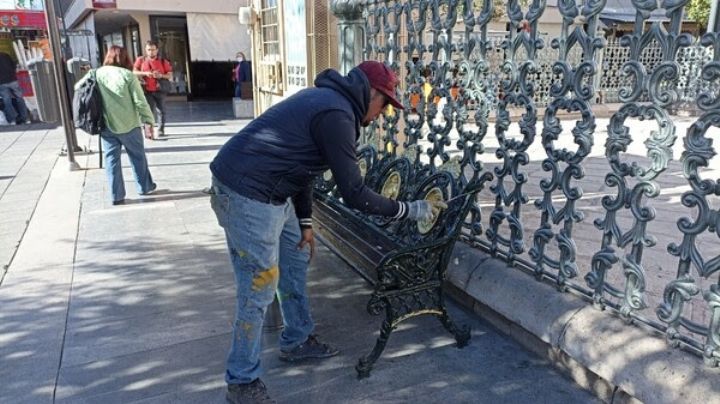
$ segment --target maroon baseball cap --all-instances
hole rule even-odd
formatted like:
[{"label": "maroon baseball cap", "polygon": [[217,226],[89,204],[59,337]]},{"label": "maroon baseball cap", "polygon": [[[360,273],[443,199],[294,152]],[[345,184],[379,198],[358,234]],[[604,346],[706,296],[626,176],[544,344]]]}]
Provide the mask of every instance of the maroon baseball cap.
[{"label": "maroon baseball cap", "polygon": [[369,82],[370,86],[386,96],[390,104],[399,109],[404,109],[402,103],[397,99],[396,88],[399,83],[398,79],[394,72],[383,63],[375,61],[365,61],[357,66],[366,76]]}]

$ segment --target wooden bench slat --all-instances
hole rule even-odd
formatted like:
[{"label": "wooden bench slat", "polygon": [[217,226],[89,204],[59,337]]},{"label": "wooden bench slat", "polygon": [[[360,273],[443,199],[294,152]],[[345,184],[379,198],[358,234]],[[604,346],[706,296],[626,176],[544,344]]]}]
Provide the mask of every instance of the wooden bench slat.
[{"label": "wooden bench slat", "polygon": [[[348,237],[349,234],[353,234],[353,229],[337,220],[336,212],[328,208],[327,205],[316,203],[313,210],[314,222],[316,223],[315,228],[324,244],[345,261],[357,272],[372,285],[375,285],[377,281],[374,271],[377,264],[384,256],[371,248],[362,237]],[[365,248],[361,248],[362,244],[365,244]]]}]

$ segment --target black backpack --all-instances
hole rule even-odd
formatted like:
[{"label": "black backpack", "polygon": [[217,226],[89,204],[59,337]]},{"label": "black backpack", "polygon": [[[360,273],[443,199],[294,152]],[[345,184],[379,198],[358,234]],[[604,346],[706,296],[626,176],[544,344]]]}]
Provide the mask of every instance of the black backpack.
[{"label": "black backpack", "polygon": [[73,109],[74,123],[76,127],[92,135],[98,135],[105,128],[105,124],[103,116],[103,109],[101,95],[95,73],[95,68],[89,72],[87,77],[75,91],[73,99]]}]

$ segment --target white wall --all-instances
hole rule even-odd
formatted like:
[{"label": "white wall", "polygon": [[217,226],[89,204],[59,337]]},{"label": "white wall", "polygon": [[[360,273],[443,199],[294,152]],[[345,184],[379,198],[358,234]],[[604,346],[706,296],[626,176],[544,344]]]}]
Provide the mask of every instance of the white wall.
[{"label": "white wall", "polygon": [[138,23],[139,32],[140,36],[141,52],[144,52],[144,45],[146,41],[151,40],[149,17],[148,13],[138,12],[131,12],[127,13]]},{"label": "white wall", "polygon": [[140,11],[163,12],[183,12],[222,13],[237,15],[239,7],[246,4],[246,0],[164,0],[116,0],[117,10],[130,11],[135,10]]},{"label": "white wall", "polygon": [[242,51],[248,59],[251,58],[250,45],[250,36],[246,27],[239,24],[236,14],[187,13],[187,21],[191,61],[233,61],[237,52]]},{"label": "white wall", "polygon": [[65,14],[64,18],[68,28],[76,28],[75,25],[81,23],[80,19],[84,13],[85,13],[90,9],[92,9],[92,0],[75,0],[67,10],[65,10]]}]

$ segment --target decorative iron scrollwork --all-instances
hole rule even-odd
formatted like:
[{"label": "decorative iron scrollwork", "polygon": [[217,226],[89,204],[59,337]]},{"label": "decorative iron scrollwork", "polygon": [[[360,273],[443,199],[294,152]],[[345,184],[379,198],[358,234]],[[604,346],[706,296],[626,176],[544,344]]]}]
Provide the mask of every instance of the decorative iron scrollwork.
[{"label": "decorative iron scrollwork", "polygon": [[[660,22],[653,22],[649,29],[645,30],[644,25],[650,15],[657,7],[657,1],[632,0],[637,10],[634,34],[621,37],[621,45],[629,47],[630,59],[623,68],[627,76],[631,77],[630,86],[620,90],[620,99],[625,103],[612,117],[608,126],[608,137],[606,143],[606,153],[612,172],[607,175],[605,181],[606,185],[617,188],[616,197],[604,196],[601,204],[606,209],[605,218],[595,220],[595,226],[603,232],[601,248],[592,258],[592,271],[584,278],[593,291],[593,299],[601,308],[606,302],[606,293],[622,300],[619,311],[628,321],[632,321],[635,312],[646,307],[646,273],[642,260],[644,249],[656,245],[655,237],[647,234],[647,226],[655,217],[655,209],[646,203],[660,194],[660,187],[654,180],[667,168],[672,156],[672,147],[676,138],[675,127],[666,108],[679,100],[674,84],[677,80],[679,69],[675,61],[678,50],[691,44],[691,36],[679,33],[684,4],[689,0],[664,0],[662,4],[671,20],[669,32]],[[643,167],[636,160],[629,164],[622,161],[621,156],[633,140],[629,127],[624,124],[628,118],[649,119],[654,120],[658,127],[645,142],[650,167]],[[643,50],[656,43],[661,48],[662,60],[650,73],[640,61]],[[622,289],[607,282],[605,278],[607,272],[618,262],[622,263],[625,281]],[[629,208],[633,218],[633,226],[626,231],[621,230],[617,217],[618,213]],[[631,248],[625,256],[618,257],[612,245],[622,249]],[[647,97],[652,104],[641,104],[643,97]]]},{"label": "decorative iron scrollwork", "polygon": [[[546,266],[559,270],[556,278],[558,287],[563,288],[566,279],[577,277],[576,248],[572,235],[574,223],[582,221],[584,217],[576,208],[576,201],[582,197],[582,190],[572,183],[585,177],[581,163],[591,151],[595,126],[595,118],[590,108],[589,103],[594,93],[592,86],[583,83],[592,80],[596,72],[595,51],[603,46],[603,40],[597,37],[597,19],[605,1],[591,1],[582,9],[573,1],[567,0],[558,2],[559,11],[563,17],[561,36],[550,43],[552,47],[559,50],[559,59],[554,66],[553,71],[560,76],[560,82],[551,88],[552,101],[545,112],[542,136],[542,143],[548,156],[542,163],[542,169],[550,173],[552,177],[543,179],[540,184],[544,197],[535,201],[535,206],[542,212],[540,227],[534,232],[533,246],[529,253],[535,264],[535,274],[539,278],[546,274]],[[555,148],[554,144],[564,132],[557,114],[563,110],[569,112],[580,112],[582,119],[578,121],[572,131],[573,140],[578,147],[576,151]],[[584,58],[578,66],[572,66],[567,57],[575,45],[582,47]],[[545,247],[552,239],[556,240],[560,255],[556,260],[546,254]],[[560,190],[566,201],[564,206],[558,209],[553,202],[553,195]],[[556,233],[551,226],[560,224],[562,228]]]},{"label": "decorative iron scrollwork", "polygon": [[[663,296],[663,302],[657,310],[658,317],[669,325],[665,336],[671,341],[677,340],[680,327],[707,334],[704,349],[704,359],[709,365],[716,366],[720,363],[720,297],[717,283],[701,294],[710,308],[710,325],[706,327],[694,324],[682,315],[684,306],[693,296],[701,293],[701,289],[694,283],[693,270],[699,276],[705,278],[715,275],[720,271],[720,254],[706,260],[698,249],[697,238],[701,233],[710,232],[720,238],[720,209],[713,210],[707,198],[720,195],[720,181],[701,178],[700,169],[708,167],[712,158],[716,156],[716,152],[706,134],[710,127],[720,127],[720,111],[710,110],[704,114],[689,128],[685,140],[685,150],[681,158],[684,174],[692,189],[681,196],[683,206],[696,209],[697,214],[694,219],[684,217],[678,220],[678,228],[684,235],[680,245],[673,243],[668,246],[668,252],[679,259],[677,274],[677,279],[666,286]],[[709,96],[698,99],[698,105],[703,109],[713,104]]]},{"label": "decorative iron scrollwork", "polygon": [[[711,208],[710,198],[719,195],[718,180],[701,177],[715,153],[706,131],[717,124],[720,111],[720,34],[707,34],[697,43],[680,29],[687,0],[631,0],[636,12],[633,32],[620,38],[603,38],[599,17],[607,0],[558,0],[556,4],[563,21],[559,36],[544,39],[538,24],[547,2],[510,0],[504,4],[509,23],[507,33],[489,32],[495,0],[370,0],[363,2],[366,25],[365,59],[381,60],[400,75],[404,112],[388,110],[381,121],[368,126],[364,140],[376,147],[379,161],[404,160],[414,183],[423,183],[423,188],[403,189],[398,199],[422,198],[436,186],[446,200],[455,198],[465,185],[493,180],[489,192],[482,196],[486,205],[472,204],[462,236],[516,265],[534,271],[539,278],[552,279],[561,290],[580,289],[599,306],[617,311],[628,321],[641,321],[663,331],[673,344],[685,344],[703,352],[708,363],[715,364],[720,356],[720,285],[702,286],[719,275],[720,257],[704,257],[696,246],[699,234],[718,234],[720,212]],[[657,251],[650,224],[657,218],[653,206],[660,194],[659,177],[666,174],[678,134],[670,112],[692,101],[703,113],[684,138],[683,171],[692,188],[679,201],[695,216],[677,221],[684,238],[668,248],[678,261],[678,276],[666,287],[656,315],[667,327],[645,317],[649,305],[647,253]],[[605,149],[608,166],[601,198],[601,216],[594,221],[602,240],[589,251],[577,251],[585,245],[575,241],[584,216],[582,210],[588,157],[596,141],[595,101],[619,101],[624,104],[610,119]],[[644,142],[647,158],[632,155],[631,143],[639,139],[630,122],[638,120],[657,127]],[[531,147],[541,144],[544,149],[538,187],[528,182]],[[708,324],[691,323],[686,312],[691,303],[709,309]],[[408,242],[434,236],[444,224],[442,217],[425,235],[414,225],[399,233],[412,235]],[[376,187],[380,177],[368,160],[366,184]],[[571,128],[563,129],[561,112],[581,115]],[[493,152],[498,161],[489,174],[482,163],[492,159],[484,149],[493,146]],[[579,258],[592,254],[590,268],[580,268]],[[540,107],[545,107],[540,137],[536,129]],[[656,21],[657,9],[662,9],[670,22]],[[452,172],[452,182],[433,175]],[[514,123],[521,128],[518,134],[510,130]],[[494,139],[485,137],[494,125]],[[534,206],[529,206],[528,192],[533,195]],[[401,226],[387,222],[376,222],[385,226]],[[584,283],[577,279],[584,270]]]}]

